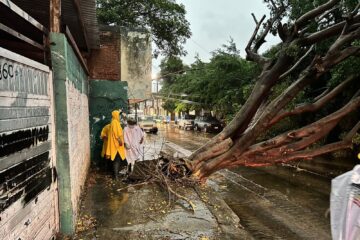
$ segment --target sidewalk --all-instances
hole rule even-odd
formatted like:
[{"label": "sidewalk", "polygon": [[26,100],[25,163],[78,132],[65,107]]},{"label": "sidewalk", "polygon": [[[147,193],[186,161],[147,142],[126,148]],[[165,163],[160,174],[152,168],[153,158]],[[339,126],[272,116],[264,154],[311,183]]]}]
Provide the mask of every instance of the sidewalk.
[{"label": "sidewalk", "polygon": [[[175,191],[185,196],[195,204],[195,212],[191,209],[188,203],[182,200],[178,200],[169,204],[169,196],[155,184],[138,185],[130,186],[124,183],[113,181],[108,174],[94,170],[89,173],[80,213],[77,224],[77,233],[72,239],[111,239],[199,239],[203,240],[212,239],[249,239],[248,234],[239,227],[239,219],[226,204],[212,189],[205,186],[192,188],[178,187]],[[173,148],[178,145],[166,144],[160,140],[147,142],[145,159],[151,159],[162,150],[170,151],[169,145]],[[184,151],[179,147],[180,154]]]}]

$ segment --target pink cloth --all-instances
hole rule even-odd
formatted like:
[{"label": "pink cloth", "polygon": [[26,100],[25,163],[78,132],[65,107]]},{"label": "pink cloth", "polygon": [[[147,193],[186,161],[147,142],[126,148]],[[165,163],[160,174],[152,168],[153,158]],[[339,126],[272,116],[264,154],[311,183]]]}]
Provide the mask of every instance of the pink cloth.
[{"label": "pink cloth", "polygon": [[125,127],[124,132],[124,138],[126,150],[126,158],[128,162],[134,164],[136,160],[140,160],[143,158],[143,144],[140,144],[140,141],[143,139],[144,135],[143,131],[141,129],[138,125],[129,125]]}]

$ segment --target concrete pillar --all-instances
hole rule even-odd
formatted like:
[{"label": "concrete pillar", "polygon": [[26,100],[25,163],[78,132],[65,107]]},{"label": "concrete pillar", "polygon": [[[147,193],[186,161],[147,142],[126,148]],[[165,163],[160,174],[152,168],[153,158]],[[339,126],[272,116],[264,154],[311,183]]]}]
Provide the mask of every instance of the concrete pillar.
[{"label": "concrete pillar", "polygon": [[76,56],[72,48],[69,44],[64,34],[60,33],[50,33],[51,50],[51,54],[53,73],[54,97],[55,121],[56,154],[59,190],[59,206],[60,232],[67,235],[74,233],[80,199],[81,191],[84,185],[90,162],[90,141],[88,98],[88,91],[89,85],[88,80],[88,76]]}]

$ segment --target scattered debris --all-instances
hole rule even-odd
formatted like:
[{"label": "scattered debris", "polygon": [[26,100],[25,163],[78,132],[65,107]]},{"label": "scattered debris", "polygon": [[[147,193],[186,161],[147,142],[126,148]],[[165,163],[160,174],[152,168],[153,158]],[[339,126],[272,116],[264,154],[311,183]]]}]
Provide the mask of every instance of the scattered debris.
[{"label": "scattered debris", "polygon": [[177,199],[181,199],[187,202],[190,206],[193,212],[195,210],[196,206],[191,200],[176,191],[182,187],[186,186],[188,187],[198,183],[194,179],[190,178],[191,171],[187,168],[183,159],[171,157],[172,156],[163,156],[158,159],[149,161],[144,161],[136,163],[133,171],[128,177],[128,182],[133,183],[126,187],[116,190],[120,192],[130,187],[138,186],[150,183],[155,183],[162,187],[169,195],[168,200],[168,206]]}]

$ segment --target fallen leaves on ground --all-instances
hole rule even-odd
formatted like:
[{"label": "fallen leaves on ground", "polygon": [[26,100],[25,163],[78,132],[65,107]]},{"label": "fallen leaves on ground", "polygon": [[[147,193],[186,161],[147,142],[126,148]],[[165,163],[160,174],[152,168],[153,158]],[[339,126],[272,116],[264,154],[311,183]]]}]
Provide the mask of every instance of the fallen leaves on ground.
[{"label": "fallen leaves on ground", "polygon": [[94,217],[87,215],[82,215],[78,220],[76,226],[76,233],[78,233],[86,231],[92,229],[96,227],[96,219]]}]

